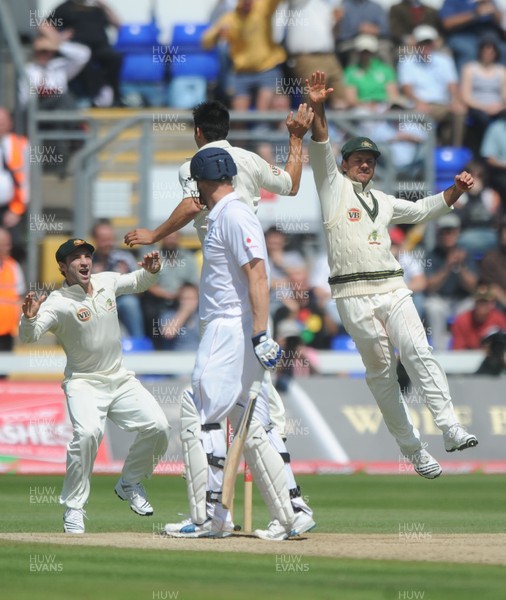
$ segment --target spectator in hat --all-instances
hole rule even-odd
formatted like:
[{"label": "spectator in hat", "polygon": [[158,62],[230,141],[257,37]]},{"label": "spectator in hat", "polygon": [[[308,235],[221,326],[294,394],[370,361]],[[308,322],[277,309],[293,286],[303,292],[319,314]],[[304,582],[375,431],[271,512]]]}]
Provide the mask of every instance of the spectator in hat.
[{"label": "spectator in hat", "polygon": [[[70,89],[71,82],[83,69],[90,59],[91,53],[88,47],[72,40],[72,31],[59,32],[51,26],[44,25],[33,43],[33,58],[26,66],[27,78],[21,80],[20,87],[20,100],[22,105],[26,107],[30,95],[37,95],[39,109],[48,111],[55,110],[73,110],[77,107],[76,99]],[[61,177],[65,176],[71,148],[69,139],[56,139],[50,144],[43,144],[44,153],[40,160],[45,171],[56,171]],[[77,122],[63,122],[55,120],[41,124],[40,130],[72,130],[79,126]]]},{"label": "spectator in hat", "polygon": [[435,44],[438,39],[438,33],[435,28],[425,25],[420,25],[412,32],[416,46],[408,53],[399,56],[398,73],[398,78],[402,93],[413,102],[413,110],[429,115],[436,121],[438,128],[439,143],[457,146],[462,146],[466,108],[460,97],[459,82],[454,62],[448,55],[437,50]]},{"label": "spectator in hat", "polygon": [[353,61],[355,38],[361,34],[373,35],[379,39],[379,52],[383,61],[392,62],[392,49],[389,37],[389,25],[387,11],[375,0],[343,0],[340,8],[339,19],[336,26],[336,50],[342,64],[346,66]]},{"label": "spectator in hat", "polygon": [[26,106],[30,94],[37,94],[40,110],[67,109],[74,109],[76,105],[75,99],[69,88],[69,82],[79,74],[90,59],[91,53],[90,49],[84,45],[71,40],[73,34],[71,30],[60,32],[50,26],[43,26],[39,35],[33,40],[33,59],[26,64],[27,80],[22,80],[20,86],[20,99],[22,104]]},{"label": "spectator in hat", "polygon": [[357,64],[349,65],[345,68],[344,75],[346,87],[346,95],[348,106],[375,112],[381,112],[397,101],[400,95],[397,83],[395,70],[390,65],[382,61],[377,55],[379,48],[378,38],[369,34],[361,34],[354,39],[354,48],[358,55]]},{"label": "spectator in hat", "polygon": [[489,124],[496,119],[506,108],[506,68],[500,61],[499,40],[495,34],[488,34],[480,39],[477,59],[464,64],[461,77],[461,97],[467,108],[466,146],[470,147],[475,155],[478,155],[484,132]]},{"label": "spectator in hat", "polygon": [[[445,33],[446,43],[453,53],[457,68],[460,73],[464,64],[474,60],[477,55],[480,39],[485,34],[494,33],[502,37],[504,32],[501,13],[495,0],[444,0],[439,14]],[[504,61],[504,43],[501,43],[501,54]]]},{"label": "spectator in hat", "polygon": [[460,220],[456,214],[450,213],[439,218],[437,222],[437,238],[435,248],[427,254],[426,264],[427,278],[427,296],[425,304],[425,308],[432,339],[432,346],[439,351],[446,350],[449,342],[448,323],[453,316],[470,308],[472,301],[471,295],[476,287],[477,279],[477,266],[474,260],[464,249],[459,246],[460,226]]},{"label": "spectator in hat", "polygon": [[472,309],[464,312],[457,316],[451,327],[452,337],[452,350],[473,350],[480,349],[483,339],[489,331],[493,328],[506,331],[506,315],[496,308],[495,299],[495,295],[492,286],[480,282],[477,286],[473,296],[474,300],[474,305]]}]

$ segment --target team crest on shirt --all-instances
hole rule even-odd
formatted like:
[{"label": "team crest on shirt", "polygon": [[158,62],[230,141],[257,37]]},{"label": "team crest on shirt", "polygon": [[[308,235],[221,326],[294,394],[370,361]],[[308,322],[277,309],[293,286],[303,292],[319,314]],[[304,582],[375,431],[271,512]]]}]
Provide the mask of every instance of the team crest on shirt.
[{"label": "team crest on shirt", "polygon": [[105,303],[105,307],[108,312],[111,312],[115,310],[116,309],[116,305],[115,301],[110,298],[108,298]]},{"label": "team crest on shirt", "polygon": [[273,174],[273,175],[278,176],[280,175],[281,171],[277,166],[270,164],[270,168]]},{"label": "team crest on shirt", "polygon": [[361,218],[361,210],[358,208],[349,208],[347,212],[348,220],[354,222],[358,222]]},{"label": "team crest on shirt", "polygon": [[368,237],[368,241],[369,245],[381,245],[381,237],[379,234],[377,230],[373,230],[369,235]]},{"label": "team crest on shirt", "polygon": [[89,309],[85,307],[82,307],[77,310],[77,317],[79,321],[83,322],[88,321],[91,317],[92,314],[90,309]]}]

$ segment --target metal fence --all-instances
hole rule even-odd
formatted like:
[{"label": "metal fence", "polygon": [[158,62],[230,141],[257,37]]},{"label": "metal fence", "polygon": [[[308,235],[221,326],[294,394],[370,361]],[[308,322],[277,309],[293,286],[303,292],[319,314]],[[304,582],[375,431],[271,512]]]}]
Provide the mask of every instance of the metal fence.
[{"label": "metal fence", "polygon": [[[95,117],[93,111],[79,112],[58,111],[34,113],[35,130],[32,134],[32,144],[78,139],[84,144],[70,159],[70,176],[74,178],[73,196],[68,202],[74,216],[73,234],[79,237],[87,237],[95,217],[93,213],[95,184],[104,173],[114,173],[115,166],[121,162],[121,156],[129,151],[135,156],[129,168],[137,180],[136,222],[140,226],[148,226],[148,212],[153,193],[151,176],[153,167],[163,165],[166,159],[176,165],[195,151],[191,113],[163,108],[139,112],[126,110],[123,118],[117,119],[100,135],[109,119],[103,110]],[[419,122],[421,127],[426,127],[427,134],[418,146],[419,162],[417,174],[397,169],[392,158],[391,143],[378,143],[383,154],[376,173],[377,186],[397,196],[403,188],[403,181],[418,178],[425,193],[433,189],[434,173],[433,157],[435,144],[434,130],[424,116],[410,113],[410,118]],[[287,133],[283,125],[286,113],[231,112],[232,127],[228,138],[231,143],[254,149],[258,143],[270,145],[281,168],[286,156],[275,148],[287,148]],[[358,116],[351,112],[328,112],[328,120],[331,130],[344,138],[363,134],[365,123],[390,123],[394,128],[408,113],[392,111],[379,115]],[[32,165],[32,195],[30,212],[36,215],[41,213],[44,206],[50,206],[50,199],[41,197],[41,188],[36,184],[43,176],[41,163],[34,161]],[[161,136],[155,125],[161,117],[179,125],[177,135],[170,131]],[[31,233],[27,242],[30,248],[29,261],[35,258],[44,232]],[[86,122],[86,131],[70,131],[65,125],[73,121]],[[33,277],[37,272],[36,262],[28,265],[28,271]],[[49,121],[53,124],[51,131],[41,131]],[[337,138],[336,149],[341,144]]]},{"label": "metal fence", "polygon": [[[182,162],[184,156],[191,156],[195,150],[191,113],[187,111],[176,111],[166,108],[136,111],[113,111],[114,122],[106,111],[38,111],[36,94],[31,94],[26,109],[27,132],[32,148],[39,148],[48,142],[79,141],[82,145],[70,159],[68,175],[74,179],[73,193],[66,201],[73,216],[72,234],[81,237],[88,236],[94,217],[93,208],[97,182],[106,172],[113,173],[126,151],[131,151],[129,168],[136,182],[135,220],[137,225],[146,226],[149,207],[152,197],[152,172],[155,165]],[[364,134],[374,124],[387,123],[398,130],[402,123],[414,123],[424,130],[424,137],[418,143],[419,162],[416,175],[412,170],[406,173],[396,167],[392,155],[392,143],[378,141],[383,156],[376,173],[377,184],[386,192],[396,195],[403,189],[402,180],[412,181],[415,176],[422,183],[420,191],[427,193],[433,189],[434,171],[435,126],[425,115],[400,111],[391,111],[378,115],[328,111],[328,122],[337,148],[346,137]],[[274,148],[287,143],[286,129],[283,125],[287,114],[279,112],[231,112],[232,127],[228,138],[230,142],[253,149],[260,143],[269,144]],[[25,78],[24,53],[16,32],[15,23],[7,2],[0,0],[0,54],[10,58],[16,82]],[[31,155],[31,189],[28,219],[37,219],[51,205],[52,197],[43,197],[42,184],[44,175],[42,162]],[[39,274],[39,249],[46,232],[42,229],[29,231],[27,237],[27,276],[29,281],[36,281]],[[162,122],[169,124],[165,132],[154,124]],[[85,126],[74,130],[68,124],[79,122]],[[5,67],[0,70],[0,84],[5,81]],[[17,122],[20,108],[14,102]],[[278,157],[281,168],[284,157]]]}]

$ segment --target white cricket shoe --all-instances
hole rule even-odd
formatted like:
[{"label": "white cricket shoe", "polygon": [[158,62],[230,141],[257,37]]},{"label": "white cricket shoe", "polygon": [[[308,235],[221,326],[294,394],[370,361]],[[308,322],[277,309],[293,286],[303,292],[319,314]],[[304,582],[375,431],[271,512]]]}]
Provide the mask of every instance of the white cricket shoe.
[{"label": "white cricket shoe", "polygon": [[169,523],[165,525],[165,534],[170,537],[181,538],[222,538],[231,536],[233,529],[229,529],[227,525],[222,530],[213,529],[213,522],[211,518],[206,519],[204,523],[199,525],[195,523],[194,524],[190,518],[178,523]]},{"label": "white cricket shoe", "polygon": [[281,540],[286,539],[286,537],[294,537],[310,531],[316,527],[316,524],[312,517],[303,511],[298,511],[295,514],[291,529],[287,536],[282,537],[286,531],[284,527],[280,524],[279,520],[275,519],[270,522],[266,530],[255,530],[254,535],[262,539],[275,540]]},{"label": "white cricket shoe", "polygon": [[426,451],[422,446],[419,450],[409,455],[405,455],[412,464],[416,472],[424,478],[433,479],[441,475],[442,469],[438,462]]},{"label": "white cricket shoe", "polygon": [[66,508],[63,518],[64,528],[64,532],[72,534],[84,534],[85,532],[84,519],[86,515],[85,511],[81,508],[77,509],[71,508]]},{"label": "white cricket shoe", "polygon": [[479,444],[476,436],[467,432],[461,425],[457,423],[451,427],[445,432],[443,434],[445,449],[448,452],[453,452],[457,450],[461,451],[468,448],[474,447]]},{"label": "white cricket shoe", "polygon": [[295,512],[295,516],[290,533],[290,537],[297,536],[310,531],[316,527],[316,524],[311,515],[310,515],[303,511]]},{"label": "white cricket shoe", "polygon": [[132,511],[141,516],[149,516],[153,515],[153,509],[147,499],[145,489],[140,483],[134,484],[125,483],[121,477],[115,487],[115,493],[122,501],[129,501],[130,507]]},{"label": "white cricket shoe", "polygon": [[275,519],[269,523],[268,527],[264,530],[258,529],[253,532],[253,535],[261,539],[272,541],[281,541],[287,539],[291,533],[292,529],[290,526],[286,528],[276,519]]}]

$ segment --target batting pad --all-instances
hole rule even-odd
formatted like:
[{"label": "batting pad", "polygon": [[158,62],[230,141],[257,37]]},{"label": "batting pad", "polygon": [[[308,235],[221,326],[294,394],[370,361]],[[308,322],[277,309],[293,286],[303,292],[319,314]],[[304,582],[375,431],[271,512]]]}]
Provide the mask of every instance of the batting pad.
[{"label": "batting pad", "polygon": [[[207,456],[208,466],[208,485],[210,490],[217,490],[221,491],[223,484],[223,466],[225,462],[226,454],[226,447],[225,432],[221,428],[218,430],[202,431],[202,445]],[[221,495],[220,500],[221,503]]]},{"label": "batting pad", "polygon": [[245,444],[243,453],[253,475],[254,480],[257,485],[273,519],[278,519],[281,524],[289,530],[294,518],[294,513],[290,501],[283,461],[279,454],[270,444],[265,430],[257,420],[253,417]]},{"label": "batting pad", "polygon": [[191,392],[184,390],[181,408],[181,438],[186,474],[187,488],[192,521],[197,524],[202,524],[207,519],[206,508],[206,492],[208,468],[207,456],[201,443],[201,428],[200,419],[195,406]]}]

